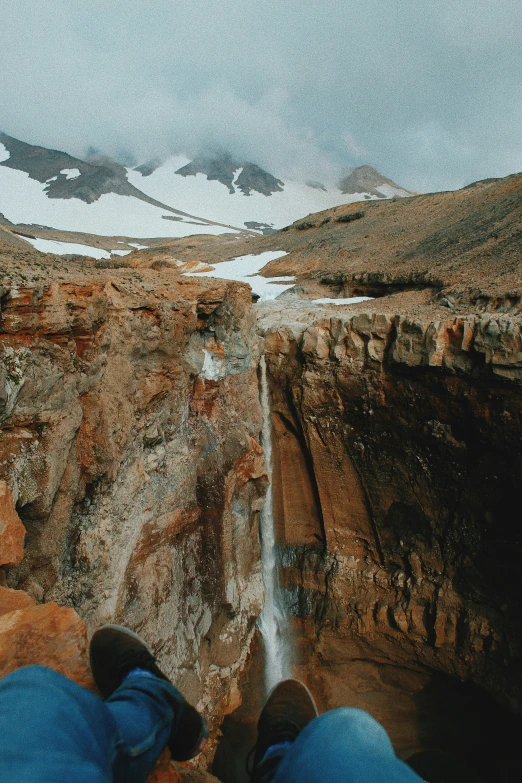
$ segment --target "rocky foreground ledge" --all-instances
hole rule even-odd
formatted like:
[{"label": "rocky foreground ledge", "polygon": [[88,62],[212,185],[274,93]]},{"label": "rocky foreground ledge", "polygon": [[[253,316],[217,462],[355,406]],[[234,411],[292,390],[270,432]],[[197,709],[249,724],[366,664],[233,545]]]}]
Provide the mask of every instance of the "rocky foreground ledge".
[{"label": "rocky foreground ledge", "polygon": [[[1,675],[30,662],[48,665],[92,688],[86,657],[87,634],[105,621],[121,622],[139,631],[153,647],[163,669],[208,718],[213,731],[207,757],[198,759],[203,770],[214,752],[217,730],[225,715],[240,703],[237,678],[245,663],[262,601],[257,518],[267,484],[263,454],[259,444],[260,414],[257,385],[258,340],[255,335],[249,288],[237,283],[164,279],[154,271],[133,277],[127,272],[82,274],[40,284],[35,280],[4,285],[2,293],[0,367],[2,393],[0,397],[1,607],[0,631]],[[212,779],[165,765],[161,781]]]},{"label": "rocky foreground ledge", "polygon": [[[38,604],[26,591],[13,589],[0,585],[0,678],[21,667],[37,664],[50,667],[90,690],[96,692],[88,664],[87,626],[73,609],[59,606],[53,602]],[[23,557],[23,543],[26,531],[15,510],[12,496],[6,482],[0,481],[0,567],[19,565]],[[171,761],[167,749],[148,778],[148,783],[211,783],[218,780],[210,774]]]}]

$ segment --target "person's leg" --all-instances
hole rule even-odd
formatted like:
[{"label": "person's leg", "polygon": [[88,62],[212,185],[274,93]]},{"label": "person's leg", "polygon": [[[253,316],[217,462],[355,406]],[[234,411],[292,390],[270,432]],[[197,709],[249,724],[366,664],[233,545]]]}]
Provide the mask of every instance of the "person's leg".
[{"label": "person's leg", "polygon": [[[351,708],[339,708],[325,713],[311,721],[287,748],[272,779],[274,783],[338,783],[341,779],[345,783],[421,783],[421,778],[409,767],[397,758],[385,729],[365,711]],[[269,747],[265,759],[269,762],[270,754]]]},{"label": "person's leg", "polygon": [[278,767],[292,744],[307,725],[319,715],[312,695],[304,684],[294,679],[288,679],[278,683],[271,691],[260,714],[257,725],[257,741],[249,756],[246,767],[252,761],[251,783],[271,783]]},{"label": "person's leg", "polygon": [[180,760],[191,758],[202,748],[208,736],[206,722],[159,670],[152,655],[139,636],[117,626],[106,626],[94,635],[90,650],[94,677],[106,701],[54,671],[40,666],[25,667],[0,680],[0,783],[70,783],[75,780],[86,783],[143,783],[167,743],[174,758]]},{"label": "person's leg", "polygon": [[111,769],[117,754],[117,734],[112,717],[100,698],[53,670],[39,666],[31,666],[17,670],[0,680],[0,783],[70,783],[75,780],[84,783],[108,783],[112,780]]},{"label": "person's leg", "polygon": [[178,728],[183,712],[184,699],[177,689],[166,681],[145,673],[129,676],[105,703],[97,696],[56,672],[45,667],[33,666],[17,670],[0,681],[0,783],[69,783],[77,780],[83,783],[143,783],[173,732]]},{"label": "person's leg", "polygon": [[[118,625],[108,624],[98,629],[91,639],[89,649],[91,670],[96,684],[110,712],[117,724],[123,744],[123,756],[137,773],[137,781],[148,764],[150,768],[166,744],[174,760],[184,761],[194,757],[202,750],[208,737],[208,728],[205,720],[174,686],[157,665],[155,657],[142,638],[130,629]],[[126,783],[130,774],[128,770]]]},{"label": "person's leg", "polygon": [[117,729],[118,739],[113,769],[115,783],[138,783],[145,781],[154,764],[172,736],[176,736],[183,718],[183,710],[186,703],[184,697],[172,684],[145,671],[136,671],[125,678],[122,683],[104,703]]}]

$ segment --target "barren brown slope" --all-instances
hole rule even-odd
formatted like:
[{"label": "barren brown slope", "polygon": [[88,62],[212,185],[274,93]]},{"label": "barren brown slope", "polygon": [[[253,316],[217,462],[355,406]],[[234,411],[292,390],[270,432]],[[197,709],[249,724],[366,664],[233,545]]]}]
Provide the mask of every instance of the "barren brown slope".
[{"label": "barren brown slope", "polygon": [[216,236],[205,235],[153,241],[155,246],[126,255],[123,264],[136,267],[176,266],[175,261],[216,263],[249,253],[255,254],[268,250],[286,250],[288,255],[268,264],[263,271],[266,276],[295,275],[304,296],[344,296],[357,295],[384,296],[400,291],[424,289],[429,301],[446,302],[459,307],[511,311],[520,307],[522,285],[522,173],[502,179],[479,182],[458,191],[416,196],[411,198],[345,205],[306,217],[279,232],[264,237]]},{"label": "barren brown slope", "polygon": [[[290,254],[266,266],[263,273],[272,275],[295,274],[300,280],[313,279],[346,287],[352,281],[364,293],[365,283],[370,294],[376,295],[379,285],[428,285],[452,294],[457,300],[471,304],[481,299],[506,305],[506,297],[519,303],[522,289],[522,174],[516,174],[501,180],[480,182],[458,191],[432,194],[406,199],[343,206],[311,216],[274,235],[255,241],[259,249],[285,249]],[[359,218],[344,223],[350,215]]]},{"label": "barren brown slope", "polygon": [[457,304],[508,310],[519,305],[522,287],[522,173],[502,179],[481,181],[458,191],[429,194],[403,199],[349,204],[307,216],[288,227],[269,236],[250,238],[201,236],[170,240],[147,251],[139,251],[125,258],[130,263],[143,265],[147,256],[153,261],[175,259],[217,263],[248,253],[256,254],[268,250],[286,250],[288,255],[269,263],[262,272],[267,276],[295,275],[304,292],[326,295],[364,294],[382,296],[400,290],[426,288],[431,297],[449,297]]}]

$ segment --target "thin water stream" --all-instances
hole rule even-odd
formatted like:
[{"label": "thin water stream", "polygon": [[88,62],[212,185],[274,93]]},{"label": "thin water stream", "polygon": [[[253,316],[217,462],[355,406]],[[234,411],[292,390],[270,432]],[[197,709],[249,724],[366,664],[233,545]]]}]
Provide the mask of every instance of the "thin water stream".
[{"label": "thin water stream", "polygon": [[259,627],[263,641],[265,653],[265,669],[264,673],[265,687],[267,693],[280,681],[291,676],[290,669],[290,636],[288,623],[280,595],[273,512],[272,451],[271,414],[265,355],[260,358],[260,399],[262,411],[262,422],[261,443],[263,447],[270,481],[264,505],[260,517],[261,552],[262,570],[265,594],[264,607],[259,619]]}]

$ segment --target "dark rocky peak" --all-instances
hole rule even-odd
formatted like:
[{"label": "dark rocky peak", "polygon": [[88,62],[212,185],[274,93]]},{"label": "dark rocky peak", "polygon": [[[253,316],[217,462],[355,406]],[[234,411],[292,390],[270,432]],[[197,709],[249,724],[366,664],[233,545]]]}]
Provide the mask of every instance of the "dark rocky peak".
[{"label": "dark rocky peak", "polygon": [[252,230],[259,231],[264,235],[276,233],[276,229],[274,228],[273,224],[263,223],[256,221],[246,221],[244,224],[247,228]]},{"label": "dark rocky peak", "polygon": [[389,179],[380,174],[376,169],[368,165],[364,165],[353,169],[346,177],[340,181],[338,185],[343,194],[366,193],[381,198],[387,197],[390,193],[384,193],[378,189],[385,185],[396,190],[398,195],[414,195],[411,191],[406,190]]},{"label": "dark rocky peak", "polygon": [[97,149],[90,147],[87,152],[85,158],[86,162],[97,167],[104,167],[109,169],[122,178],[126,179],[127,172],[126,168],[129,168],[135,165],[135,160],[129,162],[129,165],[124,161],[118,162],[115,160],[110,158]]},{"label": "dark rocky peak", "polygon": [[[196,158],[190,163],[179,169],[176,173],[185,177],[200,173],[205,174],[208,180],[219,181],[229,189],[230,194],[240,191],[247,196],[253,191],[269,196],[276,192],[281,192],[284,188],[284,183],[255,164],[246,162],[239,162],[226,155],[216,158],[200,157]],[[241,172],[237,175],[239,168]]]},{"label": "dark rocky peak", "polygon": [[9,158],[1,163],[0,165],[26,172],[31,178],[43,183],[52,178],[60,176],[60,171],[77,169],[81,172],[91,167],[87,164],[63,152],[29,144],[20,141],[3,133],[0,133],[0,141],[6,148],[10,154]]},{"label": "dark rocky peak", "polygon": [[158,158],[154,158],[149,161],[139,165],[134,168],[134,170],[139,172],[144,177],[150,176],[157,169],[162,165],[163,161]]},{"label": "dark rocky peak", "polygon": [[96,162],[87,162],[60,151],[28,144],[0,132],[0,140],[11,155],[8,159],[0,163],[0,165],[25,172],[32,179],[47,184],[45,190],[49,198],[65,199],[70,198],[77,198],[87,203],[92,203],[105,193],[118,193],[124,195],[130,195],[131,187],[126,179],[125,169],[118,164],[105,158]]}]

